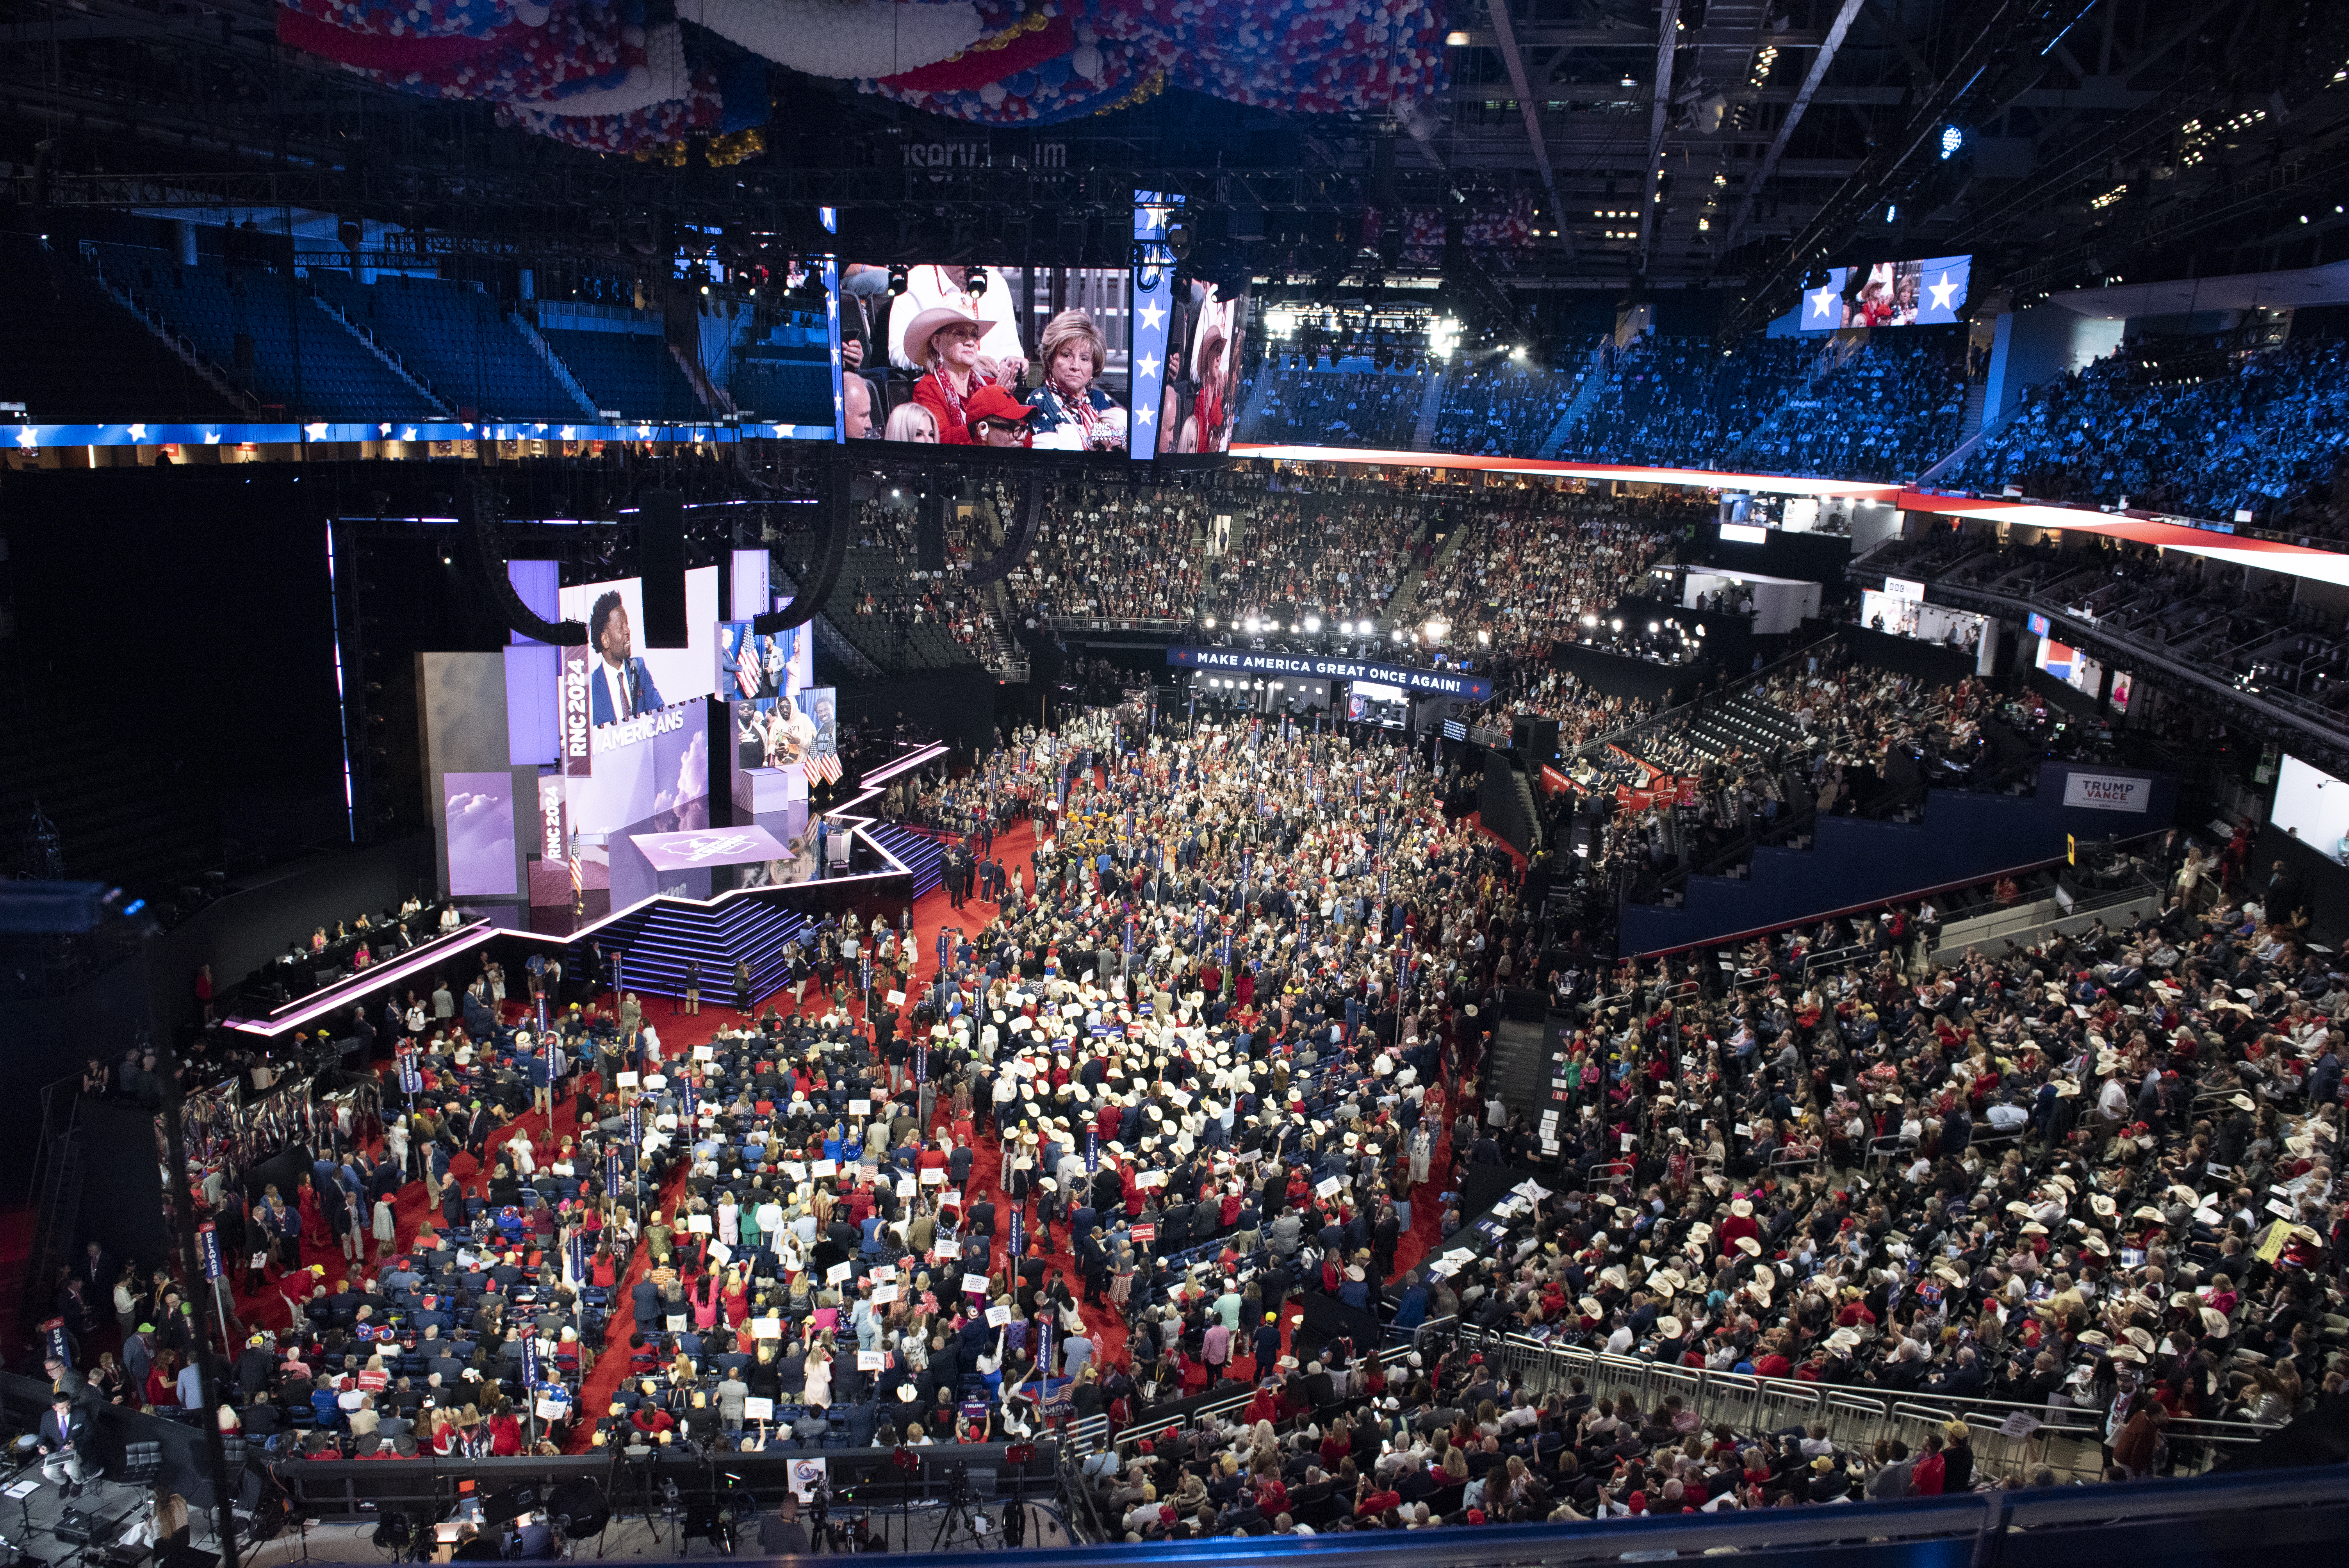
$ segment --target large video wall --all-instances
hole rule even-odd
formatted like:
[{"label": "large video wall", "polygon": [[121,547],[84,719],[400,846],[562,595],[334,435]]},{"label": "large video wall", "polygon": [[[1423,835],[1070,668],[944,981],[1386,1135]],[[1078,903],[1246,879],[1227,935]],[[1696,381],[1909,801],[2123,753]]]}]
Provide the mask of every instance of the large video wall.
[{"label": "large video wall", "polygon": [[[561,590],[561,614],[588,625],[588,645],[563,650],[563,676],[559,689],[564,737],[563,766],[569,825],[585,835],[606,835],[649,822],[653,831],[686,830],[708,825],[709,759],[706,699],[716,691],[717,568],[690,571],[686,576],[687,647],[657,650],[642,645],[642,583],[634,578],[574,585]],[[577,751],[584,732],[586,755]]]},{"label": "large video wall", "polygon": [[847,387],[839,427],[844,439],[1106,453],[1123,451],[1133,458],[1227,451],[1238,411],[1239,356],[1247,325],[1247,297],[1182,273],[1170,234],[1183,218],[1178,201],[1138,191],[1133,220],[1137,263],[1130,267],[1005,267],[938,260],[896,265],[850,259],[840,264],[832,348],[857,385]]}]

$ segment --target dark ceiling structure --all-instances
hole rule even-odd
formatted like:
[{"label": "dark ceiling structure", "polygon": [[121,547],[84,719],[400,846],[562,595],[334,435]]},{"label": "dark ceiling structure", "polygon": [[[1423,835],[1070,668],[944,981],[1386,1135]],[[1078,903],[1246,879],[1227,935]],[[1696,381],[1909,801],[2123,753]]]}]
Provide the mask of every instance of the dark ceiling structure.
[{"label": "dark ceiling structure", "polygon": [[1135,190],[1180,195],[1196,236],[1192,263],[1321,301],[1447,287],[1460,315],[1526,318],[1560,291],[1717,291],[1724,335],[1751,330],[1787,308],[1813,269],[1854,260],[1974,253],[1976,302],[2098,284],[2315,264],[2349,250],[2349,6],[2315,0],[1456,0],[1444,10],[1446,88],[1384,114],[1294,115],[1169,90],[1131,108],[1040,129],[972,126],[778,66],[767,72],[771,108],[759,150],[719,158],[698,142],[658,160],[596,155],[500,124],[488,105],[408,98],[281,42],[269,0],[26,0],[0,27],[0,150],[14,226],[82,211],[284,208],[389,228],[400,246],[549,266],[653,267],[693,234],[729,262],[826,248],[874,259],[1123,261]]}]

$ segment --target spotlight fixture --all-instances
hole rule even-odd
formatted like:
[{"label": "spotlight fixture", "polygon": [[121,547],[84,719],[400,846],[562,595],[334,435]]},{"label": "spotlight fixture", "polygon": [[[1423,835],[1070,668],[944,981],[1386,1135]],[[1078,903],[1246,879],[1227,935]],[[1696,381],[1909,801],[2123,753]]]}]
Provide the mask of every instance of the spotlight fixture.
[{"label": "spotlight fixture", "polygon": [[988,287],[986,268],[975,265],[966,267],[964,282],[966,291],[975,298],[984,295]]},{"label": "spotlight fixture", "polygon": [[1304,628],[1307,633],[1317,634],[1321,630],[1321,624],[1318,615],[1308,615],[1304,622]]}]

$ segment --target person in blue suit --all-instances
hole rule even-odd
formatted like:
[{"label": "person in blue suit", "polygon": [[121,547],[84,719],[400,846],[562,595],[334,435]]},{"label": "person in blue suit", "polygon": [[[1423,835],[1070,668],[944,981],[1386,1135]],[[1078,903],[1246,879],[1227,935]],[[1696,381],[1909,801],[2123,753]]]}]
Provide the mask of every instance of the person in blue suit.
[{"label": "person in blue suit", "polygon": [[626,612],[617,590],[604,593],[592,605],[589,626],[591,642],[601,656],[590,677],[592,725],[602,726],[660,709],[664,705],[642,656],[632,655],[632,631]]}]

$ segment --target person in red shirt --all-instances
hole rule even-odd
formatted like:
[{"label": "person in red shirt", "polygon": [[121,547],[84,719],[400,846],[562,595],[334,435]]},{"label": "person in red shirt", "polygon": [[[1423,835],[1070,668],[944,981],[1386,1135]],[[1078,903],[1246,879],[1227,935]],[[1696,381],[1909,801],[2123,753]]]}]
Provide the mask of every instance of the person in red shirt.
[{"label": "person in red shirt", "polygon": [[905,354],[926,371],[915,387],[914,401],[930,412],[937,427],[937,438],[941,444],[974,444],[968,424],[969,401],[980,389],[996,384],[978,364],[980,346],[987,329],[973,312],[942,304],[922,311],[908,325],[905,338]]},{"label": "person in red shirt", "polygon": [[1737,1242],[1742,1237],[1760,1238],[1760,1227],[1754,1216],[1754,1207],[1750,1199],[1740,1197],[1733,1201],[1729,1216],[1721,1222],[1716,1231],[1716,1239],[1723,1256],[1733,1256],[1737,1250]]},{"label": "person in red shirt", "polygon": [[1280,1419],[1279,1405],[1274,1392],[1275,1384],[1268,1379],[1259,1385],[1242,1414],[1242,1425],[1252,1428],[1259,1421],[1276,1422]]},{"label": "person in red shirt", "polygon": [[1926,1434],[1922,1440],[1924,1451],[1911,1468],[1909,1494],[1912,1496],[1937,1496],[1942,1493],[1947,1462],[1943,1454],[1944,1438],[1938,1432]]}]

